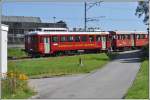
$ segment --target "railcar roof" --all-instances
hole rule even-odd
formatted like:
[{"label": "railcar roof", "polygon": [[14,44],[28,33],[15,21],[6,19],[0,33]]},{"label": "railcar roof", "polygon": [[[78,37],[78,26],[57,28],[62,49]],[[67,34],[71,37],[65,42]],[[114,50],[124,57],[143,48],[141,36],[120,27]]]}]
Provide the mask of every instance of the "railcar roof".
[{"label": "railcar roof", "polygon": [[117,33],[115,34],[149,34],[145,31],[113,31]]},{"label": "railcar roof", "polygon": [[37,35],[35,34],[40,35],[51,35],[49,34],[53,35],[57,35],[60,34],[62,35],[62,34],[66,35],[70,35],[83,34],[93,34],[91,35],[98,34],[96,35],[105,34],[103,35],[108,34],[110,33],[108,32],[30,32],[26,35]]}]

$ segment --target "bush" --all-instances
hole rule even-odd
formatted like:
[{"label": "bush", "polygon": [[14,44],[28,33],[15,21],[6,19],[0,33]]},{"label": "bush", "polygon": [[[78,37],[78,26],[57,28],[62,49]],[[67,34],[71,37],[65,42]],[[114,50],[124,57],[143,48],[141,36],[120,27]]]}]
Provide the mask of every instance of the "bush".
[{"label": "bush", "polygon": [[148,58],[149,56],[149,44],[148,44],[144,46],[143,46],[142,50],[144,51],[144,56]]}]

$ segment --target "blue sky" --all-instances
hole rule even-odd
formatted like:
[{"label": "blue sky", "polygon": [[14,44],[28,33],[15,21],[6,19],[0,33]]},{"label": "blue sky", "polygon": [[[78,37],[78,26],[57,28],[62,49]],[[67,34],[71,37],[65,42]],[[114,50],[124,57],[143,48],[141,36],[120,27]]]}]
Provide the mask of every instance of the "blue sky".
[{"label": "blue sky", "polygon": [[[54,15],[56,17],[56,21],[63,20],[67,23],[68,27],[71,29],[74,27],[84,27],[84,3],[82,2],[70,3],[72,2],[13,2],[15,3],[10,2],[8,3],[4,3],[2,7],[2,13],[3,15],[14,16],[34,16],[39,17],[41,18],[43,22],[54,22],[53,19]],[[142,22],[143,18],[139,18],[136,16],[135,15],[135,10],[138,4],[137,2],[104,2],[99,6],[95,6],[88,10],[87,13],[87,17],[93,17],[106,16],[98,19],[100,21],[88,22],[88,27],[99,27],[103,30],[122,30],[131,31],[135,30],[140,31],[146,31],[147,26]]]}]

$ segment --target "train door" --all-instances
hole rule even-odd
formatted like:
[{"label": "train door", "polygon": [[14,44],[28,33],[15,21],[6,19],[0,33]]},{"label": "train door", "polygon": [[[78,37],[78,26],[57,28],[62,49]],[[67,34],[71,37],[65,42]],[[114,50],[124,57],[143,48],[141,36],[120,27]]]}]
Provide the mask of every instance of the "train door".
[{"label": "train door", "polygon": [[101,38],[102,42],[102,49],[105,50],[106,48],[106,36],[102,36]]},{"label": "train door", "polygon": [[44,39],[44,53],[50,53],[50,38],[48,37],[44,37],[43,41]]},{"label": "train door", "polygon": [[135,37],[134,39],[134,34],[131,34],[131,40],[132,46],[135,46],[135,39],[134,41]]}]

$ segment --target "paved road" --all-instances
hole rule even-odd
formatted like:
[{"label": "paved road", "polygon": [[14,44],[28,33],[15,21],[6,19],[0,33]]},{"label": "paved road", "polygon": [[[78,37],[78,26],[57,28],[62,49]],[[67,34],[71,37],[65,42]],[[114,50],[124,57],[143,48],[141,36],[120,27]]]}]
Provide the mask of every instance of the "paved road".
[{"label": "paved road", "polygon": [[139,56],[140,55],[139,51],[126,51],[128,52],[123,52],[113,61],[109,63],[104,67],[103,68],[89,74],[76,75],[63,77],[50,78],[38,79],[33,79],[29,80],[29,84],[33,87],[38,91],[38,95],[36,98],[46,99],[53,98],[103,98],[110,99],[108,98],[116,99],[120,99],[124,96],[128,89],[132,84],[140,67]]}]

